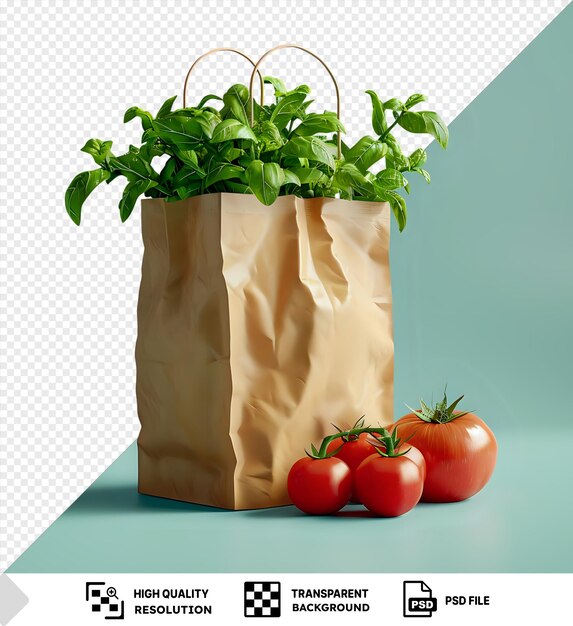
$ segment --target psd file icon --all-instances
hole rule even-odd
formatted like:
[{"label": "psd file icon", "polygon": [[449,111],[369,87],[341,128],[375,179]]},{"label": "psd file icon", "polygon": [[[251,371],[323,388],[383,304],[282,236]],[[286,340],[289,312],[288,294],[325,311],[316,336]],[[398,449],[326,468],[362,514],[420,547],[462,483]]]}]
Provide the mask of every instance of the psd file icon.
[{"label": "psd file icon", "polygon": [[433,613],[437,610],[437,600],[432,595],[432,590],[424,581],[418,580],[416,581],[404,581],[403,586],[403,613],[404,617],[431,617]]}]

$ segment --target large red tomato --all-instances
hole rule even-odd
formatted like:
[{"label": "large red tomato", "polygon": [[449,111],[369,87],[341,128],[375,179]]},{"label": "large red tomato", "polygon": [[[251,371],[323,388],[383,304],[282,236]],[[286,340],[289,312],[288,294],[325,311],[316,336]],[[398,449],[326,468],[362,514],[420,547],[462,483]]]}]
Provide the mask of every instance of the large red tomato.
[{"label": "large red tomato", "polygon": [[336,512],[346,505],[350,498],[352,486],[352,475],[350,469],[345,462],[335,457],[320,459],[306,457],[295,462],[289,473],[287,483],[288,494],[295,506],[306,513],[320,515],[330,514]]},{"label": "large red tomato", "polygon": [[420,499],[423,488],[423,479],[421,471],[417,464],[406,456],[384,457],[376,453],[363,461],[357,469],[354,475],[354,485],[361,502],[371,511],[377,515],[387,517],[393,517],[402,515],[414,507]]},{"label": "large red tomato", "polygon": [[[375,449],[369,441],[373,441],[368,433],[361,433],[357,438],[350,438],[344,443],[341,438],[333,439],[326,449],[329,454],[337,451],[335,456],[345,462],[353,473],[363,460],[374,453]],[[350,500],[354,502],[360,502],[353,488]]]},{"label": "large red tomato", "polygon": [[442,401],[436,408],[430,409],[424,405],[422,411],[405,415],[392,427],[397,428],[401,439],[406,439],[423,453],[426,464],[426,473],[422,501],[431,502],[451,502],[465,500],[480,491],[490,479],[496,463],[497,453],[497,444],[493,433],[481,419],[472,413],[447,412],[450,407],[446,408],[447,402]]}]

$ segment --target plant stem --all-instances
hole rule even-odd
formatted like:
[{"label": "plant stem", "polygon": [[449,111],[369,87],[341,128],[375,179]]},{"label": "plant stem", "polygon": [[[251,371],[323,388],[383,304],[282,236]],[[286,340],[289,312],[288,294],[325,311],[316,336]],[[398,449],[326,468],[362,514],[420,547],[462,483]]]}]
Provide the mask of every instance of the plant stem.
[{"label": "plant stem", "polygon": [[392,124],[388,127],[380,137],[380,140],[383,141],[393,128],[397,125],[399,120],[402,116],[404,112],[402,111]]}]

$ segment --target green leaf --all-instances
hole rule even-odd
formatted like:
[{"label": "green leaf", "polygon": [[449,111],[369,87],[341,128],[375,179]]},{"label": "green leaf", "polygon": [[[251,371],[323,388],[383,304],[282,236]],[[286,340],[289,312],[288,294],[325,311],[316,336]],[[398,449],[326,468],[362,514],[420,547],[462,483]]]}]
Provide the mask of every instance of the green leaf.
[{"label": "green leaf", "polygon": [[358,195],[363,196],[370,196],[374,194],[374,186],[359,170],[355,165],[349,163],[345,163],[338,167],[333,177],[332,182],[333,185],[342,189],[346,189],[349,187],[358,192]]},{"label": "green leaf", "polygon": [[426,132],[433,136],[444,149],[447,147],[449,139],[449,132],[446,125],[437,113],[428,111],[421,112],[426,124]]},{"label": "green leaf", "polygon": [[318,169],[305,167],[290,167],[289,170],[292,174],[296,175],[301,185],[308,184],[324,184],[329,181],[329,177]]},{"label": "green leaf", "polygon": [[301,181],[294,171],[287,169],[283,169],[284,177],[284,183],[282,184],[294,184],[298,186],[301,186]]},{"label": "green leaf", "polygon": [[385,156],[388,150],[388,146],[384,143],[369,136],[364,136],[345,154],[345,162],[355,164],[361,173],[365,174],[370,167]]},{"label": "green leaf", "polygon": [[285,144],[282,150],[282,155],[291,155],[300,158],[306,158],[312,161],[317,161],[325,164],[334,170],[334,159],[328,147],[323,141],[314,137],[309,137],[295,136]]},{"label": "green leaf", "polygon": [[201,182],[202,177],[197,173],[196,169],[192,168],[188,166],[184,166],[174,175],[170,182],[170,186],[175,190],[179,188],[185,188],[197,182]]},{"label": "green leaf", "polygon": [[141,157],[141,155],[135,152],[131,151],[124,155],[112,158],[109,159],[109,165],[112,169],[117,170],[123,175],[128,178],[129,182],[139,179],[148,179],[155,178],[157,175],[149,163]]},{"label": "green leaf", "polygon": [[209,94],[205,96],[204,96],[196,107],[200,109],[203,108],[205,104],[211,100],[215,100],[224,101],[222,100],[224,99],[217,95],[213,94]]},{"label": "green leaf", "polygon": [[400,232],[404,230],[407,220],[407,210],[406,203],[403,197],[399,194],[393,191],[386,191],[387,199],[389,202],[393,212],[398,224]]},{"label": "green leaf", "polygon": [[400,126],[406,130],[413,133],[426,133],[426,122],[422,113],[418,112],[406,111],[399,117],[397,121]]},{"label": "green leaf", "polygon": [[272,85],[274,89],[274,93],[275,97],[279,97],[286,94],[286,88],[283,82],[279,79],[274,77],[268,76],[264,76],[264,83]]},{"label": "green leaf", "polygon": [[96,163],[96,164],[100,165],[105,162],[106,158],[114,155],[111,153],[112,141],[103,141],[94,138],[87,141],[85,145],[80,150],[91,155]]},{"label": "green leaf", "polygon": [[246,125],[235,119],[225,119],[218,124],[215,128],[211,139],[211,143],[217,143],[237,139],[244,139],[256,142],[258,141],[256,136],[250,126]]},{"label": "green leaf", "polygon": [[199,166],[198,159],[196,152],[192,150],[177,150],[176,155],[186,166],[192,169],[199,175],[203,178],[206,174],[205,171]]},{"label": "green leaf", "polygon": [[417,167],[412,169],[412,171],[417,173],[423,176],[427,183],[430,184],[431,180],[430,174],[426,170]]},{"label": "green leaf", "polygon": [[196,118],[183,116],[172,115],[166,118],[154,121],[153,127],[162,141],[175,148],[181,150],[191,150],[197,148],[208,137],[205,132],[204,127]]},{"label": "green leaf", "polygon": [[289,122],[295,117],[297,111],[306,98],[306,93],[301,91],[296,91],[289,95],[281,98],[273,110],[270,120],[280,130],[286,127]]},{"label": "green leaf", "polygon": [[234,178],[239,178],[244,171],[244,168],[226,163],[217,163],[211,168],[210,168],[204,181],[204,188],[207,188],[219,181]]},{"label": "green leaf", "polygon": [[304,120],[298,125],[294,131],[294,134],[304,136],[314,135],[318,133],[327,133],[332,132],[345,131],[344,127],[334,112],[325,112],[323,113],[311,113],[305,116]]},{"label": "green leaf", "polygon": [[372,117],[372,124],[374,132],[378,135],[382,135],[387,129],[387,125],[386,116],[384,112],[384,107],[377,94],[371,90],[367,90],[366,93],[370,96],[373,108]]},{"label": "green leaf", "polygon": [[413,94],[406,100],[405,105],[404,105],[406,109],[409,109],[419,103],[427,100],[426,96],[425,96],[421,94]]},{"label": "green leaf", "polygon": [[260,202],[268,206],[274,203],[278,196],[282,185],[285,179],[282,169],[277,163],[265,163],[259,160],[254,160],[248,167],[245,172],[247,181],[251,189]]},{"label": "green leaf", "polygon": [[124,190],[122,197],[119,204],[120,216],[123,223],[128,219],[132,212],[138,197],[143,194],[149,189],[156,186],[158,182],[149,180],[140,179],[128,183]]},{"label": "green leaf", "polygon": [[188,186],[184,187],[179,187],[176,189],[176,193],[179,199],[183,200],[193,196],[201,194],[202,184],[201,180],[192,180]]},{"label": "green leaf", "polygon": [[66,191],[65,196],[65,204],[66,210],[70,217],[76,225],[80,225],[82,205],[91,192],[102,182],[110,176],[110,172],[102,169],[96,170],[83,172],[74,177]]},{"label": "green leaf", "polygon": [[144,130],[146,130],[152,127],[153,119],[152,115],[148,112],[138,107],[131,107],[125,112],[124,117],[124,123],[126,123],[138,116],[141,120],[142,126]]},{"label": "green leaf", "polygon": [[275,125],[275,124],[269,121],[265,121],[260,124],[258,132],[258,137],[261,144],[261,151],[264,152],[276,150],[282,147],[285,142],[279,130]]},{"label": "green leaf", "polygon": [[235,119],[246,125],[249,125],[249,109],[248,111],[249,95],[248,88],[240,84],[235,84],[223,95],[223,101],[229,112]]},{"label": "green leaf", "polygon": [[172,106],[177,97],[178,96],[173,96],[164,102],[160,108],[157,114],[156,119],[160,119],[170,114],[171,112]]},{"label": "green leaf", "polygon": [[172,182],[173,178],[177,172],[180,167],[180,163],[176,157],[172,156],[167,161],[161,171],[159,175],[159,185],[168,189],[172,189]]},{"label": "green leaf", "polygon": [[393,98],[383,103],[384,110],[403,111],[404,109],[404,105],[399,99]]},{"label": "green leaf", "polygon": [[407,182],[402,173],[395,169],[389,168],[379,172],[376,176],[376,181],[383,189],[392,190],[406,186]]},{"label": "green leaf", "polygon": [[427,156],[426,151],[420,148],[413,151],[409,157],[409,163],[411,168],[421,167],[427,160]]},{"label": "green leaf", "polygon": [[243,183],[239,183],[231,180],[228,180],[224,182],[225,186],[230,192],[235,193],[248,194],[252,193],[249,186]]}]

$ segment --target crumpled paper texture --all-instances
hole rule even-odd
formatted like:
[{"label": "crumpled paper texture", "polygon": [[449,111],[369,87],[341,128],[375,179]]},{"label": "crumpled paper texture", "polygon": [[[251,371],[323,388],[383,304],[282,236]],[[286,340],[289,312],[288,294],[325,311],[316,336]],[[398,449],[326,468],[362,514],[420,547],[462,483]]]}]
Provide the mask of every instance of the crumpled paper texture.
[{"label": "crumpled paper texture", "polygon": [[390,424],[393,416],[393,344],[389,258],[390,212],[388,204],[324,198],[303,199],[284,195],[268,208],[251,195],[215,193],[169,204],[158,198],[142,201],[144,253],[138,309],[138,336],[136,349],[138,410],[141,423],[139,450],[139,489],[142,493],[231,509],[263,508],[289,503],[285,480],[292,463],[337,426],[351,426],[362,414],[370,424]]}]

